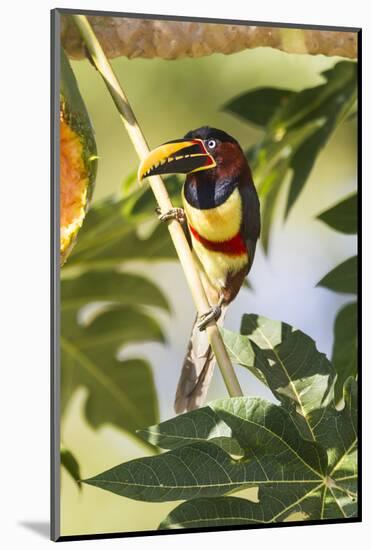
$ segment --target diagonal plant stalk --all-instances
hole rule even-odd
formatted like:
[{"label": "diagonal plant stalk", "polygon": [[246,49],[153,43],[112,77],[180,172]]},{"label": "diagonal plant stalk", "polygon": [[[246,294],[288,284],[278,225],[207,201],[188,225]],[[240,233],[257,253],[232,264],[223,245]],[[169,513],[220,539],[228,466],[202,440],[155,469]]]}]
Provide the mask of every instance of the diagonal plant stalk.
[{"label": "diagonal plant stalk", "polygon": [[[80,33],[95,66],[106,84],[140,160],[147,156],[149,152],[149,147],[141,130],[127,98],[87,18],[82,15],[71,15]],[[176,220],[171,220],[168,224],[168,229],[186,278],[197,310],[200,315],[206,313],[210,308],[207,298],[195,265],[191,251],[180,223]],[[231,397],[242,396],[242,391],[216,322],[209,323],[206,329],[208,338],[215,356],[228,392]],[[161,211],[166,212],[172,208],[172,204],[164,184],[160,176],[152,176],[149,180],[150,185]]]}]

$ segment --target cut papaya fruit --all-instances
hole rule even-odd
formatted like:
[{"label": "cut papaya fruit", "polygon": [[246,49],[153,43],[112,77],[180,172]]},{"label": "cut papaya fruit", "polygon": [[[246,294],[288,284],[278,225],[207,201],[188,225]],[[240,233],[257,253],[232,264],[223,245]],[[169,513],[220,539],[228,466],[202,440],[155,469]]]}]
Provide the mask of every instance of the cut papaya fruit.
[{"label": "cut papaya fruit", "polygon": [[97,166],[97,152],[93,128],[86,108],[80,93],[77,82],[66,54],[62,49],[61,56],[60,109],[60,249],[61,265],[63,265],[71,251],[83,222],[90,203],[95,182]]}]

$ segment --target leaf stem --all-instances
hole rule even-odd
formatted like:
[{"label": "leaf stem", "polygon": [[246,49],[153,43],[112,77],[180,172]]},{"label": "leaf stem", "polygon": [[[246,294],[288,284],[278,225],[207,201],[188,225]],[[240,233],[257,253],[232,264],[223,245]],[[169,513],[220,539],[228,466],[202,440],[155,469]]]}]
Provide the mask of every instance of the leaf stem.
[{"label": "leaf stem", "polygon": [[[136,119],[135,115],[123,90],[86,16],[80,15],[71,15],[80,33],[94,64],[104,81],[110,93],[139,158],[142,159],[148,155],[149,147]],[[168,223],[168,229],[194,300],[198,313],[202,315],[208,311],[210,307],[189,247],[182,228],[177,220],[173,220]],[[216,322],[211,322],[206,329],[208,338],[224,380],[228,392],[231,397],[242,396],[242,391]],[[152,176],[149,180],[152,191],[161,210],[165,212],[173,207],[164,183],[160,176]]]}]

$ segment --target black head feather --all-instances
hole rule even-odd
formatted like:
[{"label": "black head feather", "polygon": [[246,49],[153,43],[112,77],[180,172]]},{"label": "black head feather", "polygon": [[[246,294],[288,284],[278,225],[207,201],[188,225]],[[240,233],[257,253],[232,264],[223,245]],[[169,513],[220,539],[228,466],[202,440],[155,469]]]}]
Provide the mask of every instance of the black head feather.
[{"label": "black head feather", "polygon": [[204,126],[197,129],[188,132],[184,137],[186,139],[201,139],[203,140],[216,139],[222,142],[238,143],[237,140],[225,132],[221,130],[207,126]]}]

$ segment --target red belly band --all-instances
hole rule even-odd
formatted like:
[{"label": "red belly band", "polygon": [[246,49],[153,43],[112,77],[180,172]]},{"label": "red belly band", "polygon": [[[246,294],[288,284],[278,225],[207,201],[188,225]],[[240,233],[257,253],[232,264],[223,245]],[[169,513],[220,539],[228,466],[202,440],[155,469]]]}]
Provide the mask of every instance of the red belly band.
[{"label": "red belly band", "polygon": [[211,241],[202,236],[189,224],[189,228],[194,238],[199,242],[207,249],[212,251],[219,252],[229,255],[242,255],[247,253],[247,249],[244,241],[240,233],[238,233],[230,239],[225,241]]}]

